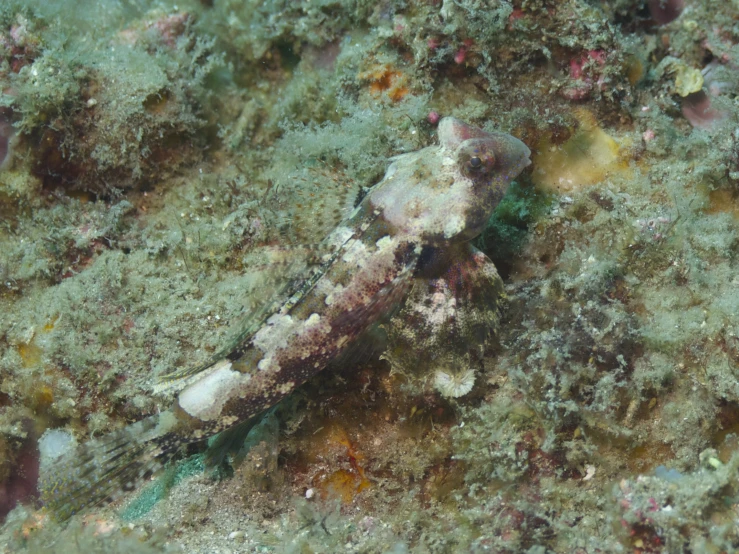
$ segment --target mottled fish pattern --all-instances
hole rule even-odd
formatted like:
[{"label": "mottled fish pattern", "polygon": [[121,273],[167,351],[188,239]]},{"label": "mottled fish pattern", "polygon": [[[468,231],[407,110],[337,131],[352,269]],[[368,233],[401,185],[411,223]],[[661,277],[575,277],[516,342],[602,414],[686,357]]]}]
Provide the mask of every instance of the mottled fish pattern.
[{"label": "mottled fish pattern", "polygon": [[181,380],[179,394],[172,408],[77,447],[52,466],[39,484],[45,506],[58,519],[65,519],[79,511],[136,486],[144,476],[160,468],[185,444],[199,441],[253,418],[271,407],[341,354],[355,339],[403,301],[417,275],[428,271],[429,259],[449,263],[448,256],[432,254],[445,251],[471,254],[464,244],[479,234],[510,183],[529,163],[530,150],[520,140],[503,133],[489,133],[450,117],[441,120],[438,128],[439,144],[395,157],[381,182],[374,186],[350,216],[325,239],[327,253],[281,305],[269,308],[257,324],[241,333],[239,343],[218,360],[203,368],[172,375]]}]

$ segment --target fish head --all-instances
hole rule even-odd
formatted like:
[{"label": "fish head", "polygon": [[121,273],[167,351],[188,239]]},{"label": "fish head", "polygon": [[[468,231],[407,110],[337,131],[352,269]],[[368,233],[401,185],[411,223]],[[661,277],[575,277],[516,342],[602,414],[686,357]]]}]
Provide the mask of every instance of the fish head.
[{"label": "fish head", "polygon": [[384,178],[370,193],[370,202],[398,234],[407,236],[409,241],[434,246],[470,240],[479,234],[513,179],[529,164],[530,151],[523,142],[508,134],[497,132],[487,132],[448,116],[439,122],[439,144],[395,157]]},{"label": "fish head", "polygon": [[509,134],[498,132],[488,132],[449,116],[439,122],[439,139],[444,155],[448,158],[445,165],[453,178],[452,186],[460,191],[454,198],[456,205],[454,212],[463,212],[463,224],[454,238],[461,240],[468,240],[480,234],[495,208],[506,192],[510,183],[530,164],[530,150],[523,142]]}]

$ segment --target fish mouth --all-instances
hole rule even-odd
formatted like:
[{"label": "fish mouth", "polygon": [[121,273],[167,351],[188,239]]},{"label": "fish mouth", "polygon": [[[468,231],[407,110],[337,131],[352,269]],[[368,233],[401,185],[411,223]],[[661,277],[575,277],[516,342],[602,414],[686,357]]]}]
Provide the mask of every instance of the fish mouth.
[{"label": "fish mouth", "polygon": [[531,150],[523,143],[522,143],[524,147],[525,151],[525,159],[526,163],[525,163],[524,167],[526,167],[532,164],[532,162],[530,158],[531,154]]},{"label": "fish mouth", "polygon": [[507,134],[501,133],[497,133],[492,137],[496,142],[496,152],[500,153],[501,171],[510,178],[514,178],[533,162],[530,160],[531,152],[527,145],[517,138]]},{"label": "fish mouth", "polygon": [[522,151],[521,160],[519,166],[522,170],[532,164],[531,158],[531,150],[520,140],[513,137],[520,145],[522,147]]}]

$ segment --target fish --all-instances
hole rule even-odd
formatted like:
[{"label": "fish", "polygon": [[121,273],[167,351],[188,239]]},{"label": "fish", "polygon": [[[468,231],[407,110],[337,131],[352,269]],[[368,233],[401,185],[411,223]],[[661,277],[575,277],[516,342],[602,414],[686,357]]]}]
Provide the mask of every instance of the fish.
[{"label": "fish", "polygon": [[323,253],[278,305],[269,305],[255,314],[233,342],[200,367],[172,372],[166,379],[180,390],[172,407],[103,436],[86,441],[60,457],[40,478],[39,487],[44,508],[60,522],[86,509],[134,488],[172,459],[183,445],[199,442],[257,418],[348,350],[365,332],[399,307],[417,280],[444,274],[444,266],[454,263],[455,256],[472,256],[467,273],[493,264],[481,252],[473,252],[468,243],[480,233],[511,182],[530,164],[530,149],[517,138],[501,132],[488,132],[449,116],[438,121],[438,144],[392,157],[385,174],[354,209],[323,241]]}]

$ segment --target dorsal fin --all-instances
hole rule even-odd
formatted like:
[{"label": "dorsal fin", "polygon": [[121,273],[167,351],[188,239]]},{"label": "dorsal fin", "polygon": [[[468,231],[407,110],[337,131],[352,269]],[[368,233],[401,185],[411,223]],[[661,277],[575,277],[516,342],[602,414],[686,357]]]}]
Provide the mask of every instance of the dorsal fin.
[{"label": "dorsal fin", "polygon": [[[320,278],[341,253],[343,248],[352,238],[356,238],[378,214],[370,210],[363,210],[361,204],[354,209],[345,197],[342,208],[334,207],[332,214],[341,213],[343,217],[338,223],[331,223],[331,230],[317,245],[308,247],[296,245],[292,248],[301,248],[311,255],[302,258],[297,256],[290,260],[281,273],[298,277],[288,278],[237,326],[238,330],[220,349],[203,363],[196,366],[176,369],[161,376],[162,383],[155,388],[157,392],[180,389],[188,384],[192,377],[201,373],[239,349],[245,347],[250,339],[271,315],[278,312],[288,313],[316,284]],[[322,210],[326,209],[327,204],[321,204],[315,219],[323,217]],[[306,214],[310,208],[301,203],[299,208]],[[310,234],[319,232],[320,226],[316,225],[310,230]],[[302,232],[295,231],[295,238],[304,233],[305,227]],[[274,270],[273,264],[264,270]],[[326,194],[332,191],[325,191],[321,194]]]},{"label": "dorsal fin", "polygon": [[276,226],[284,240],[291,244],[316,248],[320,248],[322,240],[344,221],[354,208],[359,191],[359,186],[339,169],[318,165],[291,172],[283,184],[278,184],[269,193],[275,197],[267,200],[272,203],[284,203],[286,197],[290,201],[282,210]]}]

